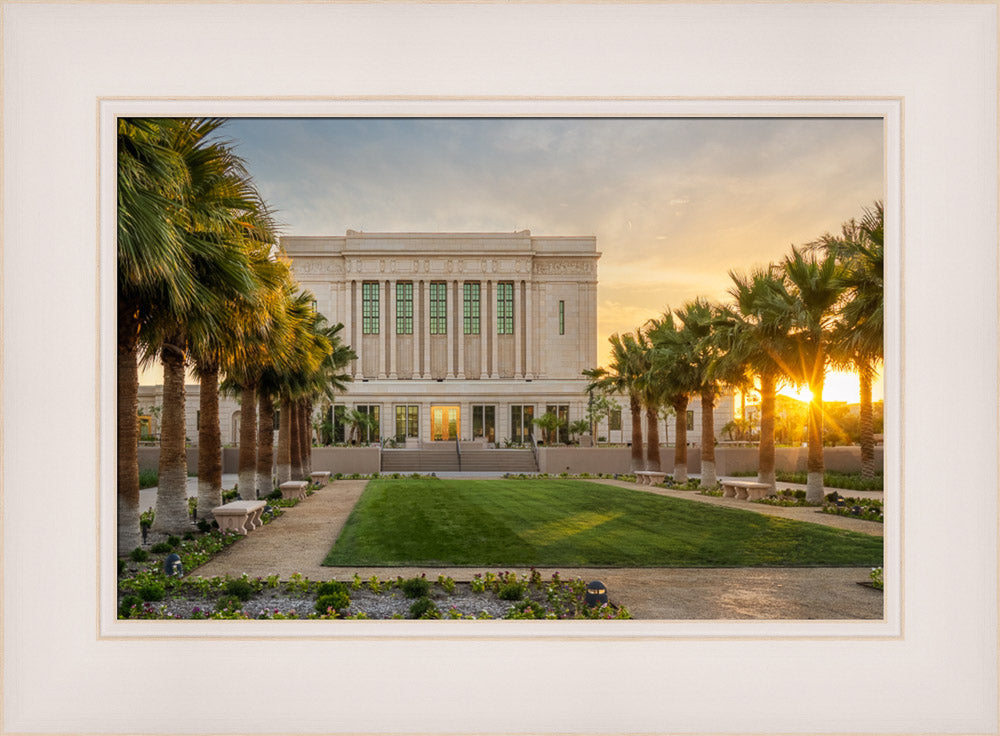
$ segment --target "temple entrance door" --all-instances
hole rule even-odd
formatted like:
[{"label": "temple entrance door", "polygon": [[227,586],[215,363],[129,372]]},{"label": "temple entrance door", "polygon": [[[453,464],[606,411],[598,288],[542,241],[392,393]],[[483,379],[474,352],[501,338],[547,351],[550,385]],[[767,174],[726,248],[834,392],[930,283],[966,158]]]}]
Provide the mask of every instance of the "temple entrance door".
[{"label": "temple entrance door", "polygon": [[431,440],[438,441],[454,440],[459,437],[460,425],[460,406],[431,406]]}]

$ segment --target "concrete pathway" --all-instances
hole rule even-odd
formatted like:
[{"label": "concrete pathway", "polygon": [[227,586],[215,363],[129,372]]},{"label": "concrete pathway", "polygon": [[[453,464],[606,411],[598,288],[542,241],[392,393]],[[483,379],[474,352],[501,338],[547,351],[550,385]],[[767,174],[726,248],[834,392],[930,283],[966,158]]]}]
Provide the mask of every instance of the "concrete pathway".
[{"label": "concrete pathway", "polygon": [[[564,577],[604,581],[614,602],[627,606],[637,619],[882,619],[882,593],[857,584],[868,580],[869,568],[538,568],[547,579],[557,570]],[[374,574],[381,578],[412,577],[425,572],[432,580],[443,573],[462,583],[491,568],[473,567],[325,567],[320,564],[333,545],[366,484],[365,480],[336,480],[292,508],[286,509],[282,516],[216,556],[193,573],[207,577],[229,574],[259,576],[277,574],[284,580],[297,572],[313,580],[350,580],[355,573],[366,579]],[[817,513],[811,508],[773,507],[702,495],[695,492],[648,488],[621,481],[606,480],[598,482],[701,502],[881,535],[881,524]]]}]

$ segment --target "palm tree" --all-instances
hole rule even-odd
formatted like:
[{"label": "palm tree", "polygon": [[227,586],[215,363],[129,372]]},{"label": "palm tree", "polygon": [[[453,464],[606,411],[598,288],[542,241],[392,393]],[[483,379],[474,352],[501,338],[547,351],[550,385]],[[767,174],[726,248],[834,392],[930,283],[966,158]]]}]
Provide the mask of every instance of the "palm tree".
[{"label": "palm tree", "polygon": [[790,324],[790,344],[794,353],[788,365],[789,372],[798,383],[807,385],[811,393],[808,424],[807,501],[818,502],[822,500],[824,471],[823,444],[823,390],[829,355],[830,338],[842,292],[842,268],[833,254],[807,256],[793,246],[791,254],[784,259],[783,266],[790,289],[780,296],[779,301],[789,310]]},{"label": "palm tree", "polygon": [[[204,516],[222,501],[222,452],[219,425],[219,383],[224,367],[245,364],[254,358],[248,356],[248,349],[255,345],[259,334],[272,328],[273,316],[270,310],[274,292],[287,276],[287,269],[270,260],[265,250],[261,247],[250,264],[259,283],[258,288],[249,299],[232,299],[217,316],[218,324],[206,332],[198,332],[199,323],[195,323],[195,335],[191,342],[192,368],[200,383],[200,415],[198,447],[198,512]],[[232,387],[227,383],[228,392],[234,393]]]},{"label": "palm tree", "polygon": [[698,390],[699,382],[693,356],[695,341],[690,330],[678,325],[673,312],[668,308],[659,319],[652,319],[647,323],[646,334],[651,345],[650,358],[650,369],[656,376],[661,388],[662,401],[675,412],[675,445],[673,478],[677,482],[687,482],[687,409],[690,395]]},{"label": "palm tree", "polygon": [[642,416],[642,406],[639,383],[643,372],[641,356],[642,350],[636,337],[629,332],[622,336],[616,333],[609,338],[611,345],[611,358],[608,368],[602,367],[583,371],[591,380],[587,390],[596,390],[604,394],[626,394],[629,399],[632,426],[631,459],[631,470],[643,469]]},{"label": "palm tree", "polygon": [[786,293],[782,282],[784,275],[780,268],[773,265],[755,269],[746,274],[729,271],[733,286],[728,290],[734,301],[727,309],[727,333],[729,348],[722,359],[727,365],[723,370],[735,377],[743,369],[757,377],[761,403],[758,472],[758,481],[775,487],[775,405],[777,390],[785,377],[789,344],[790,314],[781,300],[781,294]]},{"label": "palm tree", "polygon": [[135,120],[122,118],[118,124],[117,192],[118,196],[117,235],[118,274],[117,279],[117,549],[120,556],[140,544],[137,398],[138,394],[138,356],[144,348],[149,323],[167,312],[183,311],[195,296],[184,243],[174,220],[173,211],[187,181],[187,173],[182,158],[170,143],[170,134],[178,121]]},{"label": "palm tree", "polygon": [[664,402],[664,392],[665,384],[658,370],[653,366],[651,352],[652,348],[648,337],[643,330],[637,331],[635,364],[640,373],[637,383],[642,407],[645,411],[646,427],[646,470],[659,472],[661,468],[659,429],[659,411]]},{"label": "palm tree", "polygon": [[164,367],[164,400],[160,447],[159,483],[154,528],[165,533],[184,532],[188,525],[184,382],[189,348],[199,335],[221,330],[220,320],[234,300],[252,301],[261,286],[251,265],[252,258],[273,241],[273,225],[266,207],[255,190],[242,162],[227,144],[214,138],[223,120],[190,120],[178,130],[173,142],[185,162],[190,178],[177,216],[194,276],[196,298],[183,313],[172,314],[170,322],[158,336],[157,352]]},{"label": "palm tree", "polygon": [[821,248],[835,257],[842,266],[841,283],[845,297],[833,342],[839,364],[858,373],[860,381],[860,434],[861,468],[863,477],[873,477],[875,473],[872,404],[872,382],[878,366],[882,363],[884,338],[883,323],[884,287],[884,205],[877,200],[871,208],[865,208],[860,223],[852,220],[844,224],[840,236],[824,235],[809,247]]},{"label": "palm tree", "polygon": [[714,487],[717,483],[715,460],[715,435],[714,416],[716,401],[724,379],[738,380],[736,376],[725,372],[726,363],[721,362],[727,340],[724,332],[720,329],[725,323],[725,316],[720,306],[711,304],[700,297],[685,304],[677,314],[683,323],[689,341],[691,366],[700,399],[702,418],[701,447],[701,484],[705,487]]}]

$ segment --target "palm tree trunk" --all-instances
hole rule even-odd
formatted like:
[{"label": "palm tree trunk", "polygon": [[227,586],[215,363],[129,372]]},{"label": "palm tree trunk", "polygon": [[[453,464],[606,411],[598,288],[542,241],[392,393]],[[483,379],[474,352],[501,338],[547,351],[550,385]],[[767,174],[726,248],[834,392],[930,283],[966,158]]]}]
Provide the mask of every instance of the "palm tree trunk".
[{"label": "palm tree trunk", "polygon": [[241,407],[238,468],[239,476],[238,482],[240,498],[244,500],[253,500],[257,498],[256,472],[257,450],[256,382],[248,382],[241,387]]},{"label": "palm tree trunk", "polygon": [[772,491],[776,490],[775,461],[775,422],[776,380],[774,374],[768,373],[762,373],[760,377],[761,383],[761,402],[758,482],[767,484],[771,487]]},{"label": "palm tree trunk", "polygon": [[161,424],[158,488],[153,529],[164,534],[177,534],[187,532],[190,527],[187,502],[187,463],[185,421],[185,339],[183,335],[174,335],[164,341],[161,351],[161,360],[164,371],[164,388]]},{"label": "palm tree trunk", "polygon": [[873,371],[870,363],[864,363],[858,366],[858,371],[860,379],[860,405],[859,409],[861,470],[862,478],[873,478],[876,473],[874,457],[873,415],[872,408],[872,375]]},{"label": "palm tree trunk", "polygon": [[299,401],[291,403],[291,409],[289,417],[290,423],[289,429],[291,446],[290,460],[291,480],[302,480],[301,441],[301,414],[299,410]]},{"label": "palm tree trunk", "polygon": [[672,404],[675,411],[675,444],[673,480],[677,483],[687,483],[687,415],[688,397],[685,396]]},{"label": "palm tree trunk", "polygon": [[198,432],[198,466],[197,470],[198,482],[197,510],[198,518],[211,520],[211,509],[222,504],[222,457],[218,390],[219,368],[214,365],[202,365],[201,369],[199,405],[200,416]]},{"label": "palm tree trunk", "polygon": [[705,388],[700,392],[702,417],[701,442],[701,487],[711,488],[717,485],[715,458],[715,443],[714,414],[716,393],[714,388]]},{"label": "palm tree trunk", "polygon": [[303,429],[302,436],[302,456],[301,454],[303,479],[307,479],[311,472],[312,429],[311,423],[312,405],[312,401],[304,401],[301,408],[302,420],[301,425]]},{"label": "palm tree trunk", "polygon": [[630,404],[632,431],[631,438],[631,471],[640,470],[644,469],[644,459],[642,421],[642,409],[640,401],[638,397],[630,394]]},{"label": "palm tree trunk", "polygon": [[277,478],[279,485],[291,479],[291,426],[292,404],[288,399],[282,399],[279,418],[279,436],[278,445]]},{"label": "palm tree trunk", "polygon": [[646,454],[646,469],[659,472],[661,468],[660,445],[658,419],[657,411],[655,407],[647,407],[646,414],[647,435]]},{"label": "palm tree trunk", "polygon": [[138,322],[135,316],[135,309],[119,303],[118,310],[117,391],[117,553],[120,557],[140,545],[141,539],[139,519],[138,420],[138,380],[137,347]]},{"label": "palm tree trunk", "polygon": [[824,484],[823,423],[822,397],[824,384],[823,372],[819,371],[819,375],[809,387],[812,394],[809,409],[808,434],[809,442],[807,465],[807,479],[806,500],[810,502],[821,502],[823,498]]},{"label": "palm tree trunk", "polygon": [[266,391],[260,391],[259,396],[259,405],[257,463],[256,469],[257,477],[257,498],[263,498],[273,492],[273,463],[274,459],[273,444],[273,428],[274,408],[270,394]]}]

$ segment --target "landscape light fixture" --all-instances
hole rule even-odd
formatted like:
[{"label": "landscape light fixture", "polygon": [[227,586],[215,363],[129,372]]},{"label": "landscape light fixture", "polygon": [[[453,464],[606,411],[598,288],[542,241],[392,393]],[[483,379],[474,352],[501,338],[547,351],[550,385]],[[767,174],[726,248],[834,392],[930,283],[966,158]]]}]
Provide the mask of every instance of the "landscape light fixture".
[{"label": "landscape light fixture", "polygon": [[598,579],[587,584],[584,602],[588,606],[592,607],[602,605],[608,603],[608,598],[605,584]]},{"label": "landscape light fixture", "polygon": [[169,576],[183,577],[183,569],[180,556],[175,553],[171,553],[166,558],[164,562],[164,573]]}]

